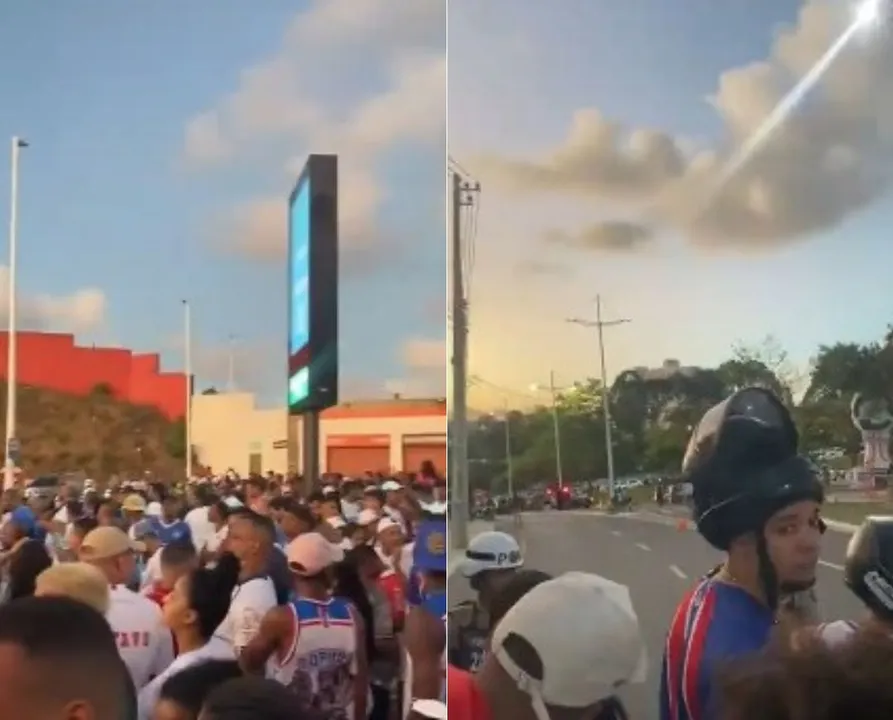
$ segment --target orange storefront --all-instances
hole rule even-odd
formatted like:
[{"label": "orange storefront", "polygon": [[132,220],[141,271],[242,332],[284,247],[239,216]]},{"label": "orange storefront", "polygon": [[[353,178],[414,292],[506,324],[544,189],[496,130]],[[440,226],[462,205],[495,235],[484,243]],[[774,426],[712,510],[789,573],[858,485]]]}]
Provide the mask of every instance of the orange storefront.
[{"label": "orange storefront", "polygon": [[391,400],[377,402],[347,403],[324,412],[322,418],[325,452],[324,468],[330,472],[338,472],[348,475],[357,475],[369,471],[417,470],[423,461],[430,460],[438,468],[446,468],[446,403],[438,400]]},{"label": "orange storefront", "polygon": [[[352,476],[371,471],[416,471],[423,460],[430,460],[441,471],[446,465],[446,402],[440,399],[395,399],[388,400],[348,402],[325,411],[321,417],[319,457],[321,470]],[[196,396],[193,402],[193,440],[201,462],[217,470],[232,468],[238,472],[261,471],[287,472],[301,467],[301,421],[299,417],[289,418],[284,408],[266,410],[255,408],[253,395],[245,393]]]}]

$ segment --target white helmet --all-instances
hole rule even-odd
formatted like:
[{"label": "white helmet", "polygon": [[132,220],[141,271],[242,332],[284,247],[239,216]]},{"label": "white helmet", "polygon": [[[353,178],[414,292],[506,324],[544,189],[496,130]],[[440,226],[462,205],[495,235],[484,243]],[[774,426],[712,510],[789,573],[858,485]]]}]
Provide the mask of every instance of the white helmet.
[{"label": "white helmet", "polygon": [[462,566],[462,574],[467,578],[471,578],[482,572],[518,568],[523,565],[523,560],[518,542],[509,534],[497,531],[486,531],[474,537],[469,543]]}]

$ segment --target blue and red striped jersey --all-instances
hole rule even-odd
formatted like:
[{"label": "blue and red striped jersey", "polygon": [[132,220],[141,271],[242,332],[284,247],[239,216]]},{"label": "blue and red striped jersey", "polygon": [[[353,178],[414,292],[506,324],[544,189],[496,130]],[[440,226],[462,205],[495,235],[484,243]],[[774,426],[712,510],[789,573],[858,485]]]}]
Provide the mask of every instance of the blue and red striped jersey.
[{"label": "blue and red striped jersey", "polygon": [[660,720],[711,720],[716,714],[714,678],[718,668],[727,661],[762,650],[768,641],[774,620],[771,610],[741,588],[712,578],[705,578],[688,593],[677,608],[667,636],[662,665],[660,708]]}]

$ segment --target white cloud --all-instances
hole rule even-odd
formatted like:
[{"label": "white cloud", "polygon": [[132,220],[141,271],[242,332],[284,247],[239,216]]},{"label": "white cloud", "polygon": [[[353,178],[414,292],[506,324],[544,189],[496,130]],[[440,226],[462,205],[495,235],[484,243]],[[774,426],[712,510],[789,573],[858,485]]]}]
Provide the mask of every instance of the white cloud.
[{"label": "white cloud", "polygon": [[534,161],[481,157],[478,173],[507,189],[572,193],[597,201],[623,202],[624,218],[632,207],[657,229],[674,230],[698,245],[758,248],[793,242],[811,233],[831,228],[884,194],[889,188],[893,141],[893,34],[881,32],[850,44],[836,60],[808,98],[766,140],[738,173],[717,191],[726,161],[751,137],[794,84],[807,73],[840,36],[851,19],[846,3],[806,0],[795,26],[778,32],[767,60],[725,72],[711,103],[724,127],[721,140],[706,150],[693,151],[685,141],[658,130],[622,127],[609,121],[596,109],[581,110],[574,116],[567,138],[545,157]]},{"label": "white cloud", "polygon": [[[186,162],[200,169],[265,156],[278,158],[276,192],[246,202],[227,213],[215,224],[216,236],[229,248],[260,260],[279,261],[285,256],[286,197],[309,152],[339,154],[339,234],[345,252],[377,246],[386,236],[377,225],[377,213],[387,193],[376,170],[382,158],[394,148],[413,143],[426,146],[445,145],[446,69],[445,46],[446,21],[444,3],[437,0],[317,0],[287,28],[282,46],[274,56],[243,72],[235,92],[188,122],[183,149]],[[344,88],[356,85],[356,76],[367,75],[370,68],[384,70],[386,88],[377,94],[343,98]]]},{"label": "white cloud", "polygon": [[[57,295],[43,294],[29,295],[18,288],[17,320],[20,329],[63,331],[76,333],[99,330],[105,320],[107,301],[104,292],[97,288],[84,288],[76,291],[69,295]],[[9,314],[9,270],[7,266],[0,266],[0,322],[5,330]]]},{"label": "white cloud", "polygon": [[406,397],[444,397],[446,393],[446,343],[444,339],[421,338],[410,338],[399,348],[400,359],[404,368],[404,377],[389,380],[384,384],[388,392]]},{"label": "white cloud", "polygon": [[[193,338],[191,364],[198,391],[213,387],[222,392],[228,390],[231,378],[236,390],[253,392],[262,397],[284,395],[285,355],[286,351],[283,344],[270,341],[244,341],[237,339],[233,341],[202,342]],[[175,335],[166,339],[163,345],[164,349],[180,354],[183,365],[184,339],[182,335]]]}]

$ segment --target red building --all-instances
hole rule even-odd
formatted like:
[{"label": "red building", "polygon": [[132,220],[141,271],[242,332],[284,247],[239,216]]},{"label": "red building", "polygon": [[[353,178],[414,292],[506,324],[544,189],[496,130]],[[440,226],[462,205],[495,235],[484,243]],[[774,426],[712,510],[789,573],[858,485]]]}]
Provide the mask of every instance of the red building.
[{"label": "red building", "polygon": [[[74,335],[25,331],[17,333],[18,383],[49,389],[68,394],[86,396],[99,384],[110,386],[116,398],[130,403],[153,406],[172,420],[185,415],[186,377],[184,373],[159,372],[160,361],[157,353],[137,354],[125,349],[75,346]],[[8,333],[0,331],[0,378],[7,378],[7,353]]]}]

